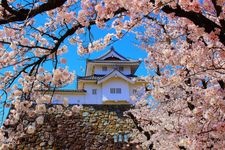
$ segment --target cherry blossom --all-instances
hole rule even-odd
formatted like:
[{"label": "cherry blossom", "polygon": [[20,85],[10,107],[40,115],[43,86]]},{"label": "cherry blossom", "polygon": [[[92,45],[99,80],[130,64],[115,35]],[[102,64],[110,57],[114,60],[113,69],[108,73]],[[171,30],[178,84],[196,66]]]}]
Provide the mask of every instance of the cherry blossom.
[{"label": "cherry blossom", "polygon": [[40,116],[36,118],[37,125],[38,124],[40,125],[44,123],[44,116]]},{"label": "cherry blossom", "polygon": [[35,125],[30,125],[29,127],[28,125],[27,132],[29,134],[33,134],[34,133],[36,129]]},{"label": "cherry blossom", "polygon": [[[138,147],[153,149],[221,149],[225,148],[224,121],[225,104],[224,100],[225,80],[224,82],[225,32],[225,2],[221,0],[149,0],[99,0],[95,1],[89,0],[47,0],[28,2],[2,0],[0,8],[0,46],[0,81],[1,97],[5,97],[4,104],[11,104],[13,109],[3,125],[7,127],[20,121],[21,115],[38,116],[46,113],[55,114],[59,113],[69,116],[74,113],[79,106],[74,106],[72,110],[64,111],[64,106],[60,105],[49,107],[55,89],[63,87],[68,84],[73,82],[76,74],[68,68],[66,58],[62,55],[69,51],[68,44],[77,47],[77,52],[82,55],[103,49],[129,34],[134,34],[139,47],[145,50],[148,54],[144,64],[156,73],[145,78],[148,85],[145,95],[134,95],[136,104],[134,109],[126,114],[135,122],[136,127],[131,135],[134,143],[139,143]],[[20,135],[35,133],[35,123],[27,124],[25,120],[23,126],[18,126]],[[100,30],[106,30],[110,32],[98,39],[89,36],[94,25]],[[2,137],[0,142],[13,144],[13,137],[6,139]],[[16,133],[8,128],[12,136]],[[1,144],[2,148],[7,148],[6,144]],[[46,65],[52,63],[50,67]],[[40,22],[38,19],[43,18]]]}]

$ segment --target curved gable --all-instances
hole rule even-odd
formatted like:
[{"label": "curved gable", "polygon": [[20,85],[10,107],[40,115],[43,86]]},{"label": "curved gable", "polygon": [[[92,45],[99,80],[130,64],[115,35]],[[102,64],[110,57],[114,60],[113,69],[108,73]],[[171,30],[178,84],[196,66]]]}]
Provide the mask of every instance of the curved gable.
[{"label": "curved gable", "polygon": [[128,61],[128,59],[121,55],[117,52],[115,50],[112,46],[110,50],[110,51],[107,52],[107,53],[96,59],[94,60],[119,60]]},{"label": "curved gable", "polygon": [[115,70],[113,71],[107,75],[102,78],[103,79],[98,80],[97,84],[103,83],[104,82],[110,79],[110,78],[117,77],[118,77],[125,80],[130,83],[134,84],[136,82],[132,80],[117,70]]}]

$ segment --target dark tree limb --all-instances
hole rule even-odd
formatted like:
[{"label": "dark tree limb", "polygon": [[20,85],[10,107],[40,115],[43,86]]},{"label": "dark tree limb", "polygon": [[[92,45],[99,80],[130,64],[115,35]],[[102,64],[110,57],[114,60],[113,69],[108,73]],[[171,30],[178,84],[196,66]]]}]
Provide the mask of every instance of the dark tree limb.
[{"label": "dark tree limb", "polygon": [[223,80],[218,80],[218,82],[220,86],[224,91],[225,88],[225,84]]},{"label": "dark tree limb", "polygon": [[208,81],[207,81],[204,79],[200,80],[202,81],[202,87],[203,89],[207,89],[207,87]]},{"label": "dark tree limb", "polygon": [[158,64],[155,72],[158,76],[161,76],[160,68]]},{"label": "dark tree limb", "polygon": [[11,7],[8,4],[7,0],[2,0],[1,4],[4,9],[6,10],[3,10],[8,12],[9,13],[4,13],[4,18],[2,19],[0,19],[0,24],[6,24],[12,22],[19,21],[23,21],[29,18],[31,18],[37,15],[47,11],[52,10],[63,5],[66,1],[67,0],[48,0],[48,2],[43,4],[39,6],[29,10],[30,9],[23,9],[15,10]]},{"label": "dark tree limb", "polygon": [[218,3],[216,1],[218,0],[212,0],[212,2],[216,11],[217,17],[219,16],[222,11],[222,7],[216,4]]},{"label": "dark tree limb", "polygon": [[[147,139],[148,140],[150,140],[151,137],[154,133],[154,131],[149,131],[151,132],[145,131],[144,130],[139,124],[138,121],[134,115],[130,112],[127,112],[127,114],[133,121],[135,125],[139,132],[143,133]],[[154,145],[152,142],[148,147],[149,150],[156,150],[152,147],[154,147]],[[151,120],[150,123],[151,124],[152,124]]]},{"label": "dark tree limb", "polygon": [[144,130],[139,124],[138,121],[134,115],[130,112],[127,113],[127,114],[133,121],[135,125],[139,132],[143,132],[147,139],[148,140],[150,140],[152,134],[155,134],[153,133],[150,134],[149,132],[145,131]]},{"label": "dark tree limb", "polygon": [[187,102],[188,107],[191,111],[194,110],[195,106],[190,102]]}]

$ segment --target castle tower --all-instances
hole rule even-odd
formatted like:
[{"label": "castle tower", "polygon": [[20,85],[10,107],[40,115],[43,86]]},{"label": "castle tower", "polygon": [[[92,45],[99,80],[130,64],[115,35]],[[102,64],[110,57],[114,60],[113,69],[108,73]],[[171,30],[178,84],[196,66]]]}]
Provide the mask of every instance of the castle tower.
[{"label": "castle tower", "polygon": [[[86,67],[85,76],[77,76],[77,90],[67,90],[55,91],[55,95],[62,95],[66,96],[69,100],[69,104],[129,104],[131,101],[131,96],[137,92],[140,88],[145,86],[145,81],[136,76],[135,73],[141,62],[142,61],[136,60],[132,60],[128,59],[116,52],[113,46],[107,53],[103,55],[98,58],[90,60],[87,60]],[[55,97],[54,102],[57,103],[57,99]]]}]

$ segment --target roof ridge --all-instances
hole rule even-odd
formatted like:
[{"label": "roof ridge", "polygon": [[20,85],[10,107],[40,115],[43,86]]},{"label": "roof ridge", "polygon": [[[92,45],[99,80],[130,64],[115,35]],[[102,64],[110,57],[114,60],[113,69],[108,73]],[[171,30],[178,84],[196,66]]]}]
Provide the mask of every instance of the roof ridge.
[{"label": "roof ridge", "polygon": [[116,51],[114,47],[112,46],[109,51],[106,52],[106,53],[99,57],[95,59],[92,60],[98,60],[104,57],[110,53],[112,52],[116,52],[115,53],[126,61],[128,61],[130,60],[126,58]]}]

